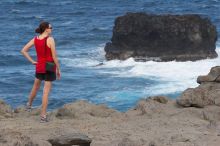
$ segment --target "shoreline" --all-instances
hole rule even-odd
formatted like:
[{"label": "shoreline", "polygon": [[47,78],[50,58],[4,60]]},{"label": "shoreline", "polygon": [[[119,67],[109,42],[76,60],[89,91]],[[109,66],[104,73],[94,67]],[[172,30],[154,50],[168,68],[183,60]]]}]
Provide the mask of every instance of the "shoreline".
[{"label": "shoreline", "polygon": [[220,140],[220,83],[220,66],[216,66],[211,69],[208,75],[198,77],[197,81],[200,85],[195,88],[189,88],[183,92],[179,98],[173,99],[163,96],[155,96],[144,99],[140,99],[134,108],[132,108],[125,112],[121,112],[108,107],[104,104],[94,104],[90,103],[86,100],[79,100],[64,105],[60,108],[54,110],[48,113],[49,119],[49,123],[40,123],[40,108],[34,109],[30,112],[25,111],[24,105],[14,110],[11,107],[0,100],[0,146],[13,145],[27,145],[52,146],[65,144],[65,146],[71,146],[74,144],[87,143],[87,146],[219,146]]},{"label": "shoreline", "polygon": [[[220,130],[215,129],[220,125],[220,121],[216,119],[212,120],[209,116],[218,111],[220,111],[220,107],[213,105],[203,108],[190,107],[184,108],[178,105],[176,101],[162,96],[158,96],[143,100],[145,99],[140,100],[136,106],[124,113],[115,110],[107,107],[104,105],[95,105],[81,100],[66,104],[60,108],[48,113],[50,119],[50,123],[40,123],[39,120],[40,109],[35,109],[30,112],[24,111],[24,107],[17,108],[11,115],[8,108],[4,118],[0,117],[0,130],[1,132],[0,137],[8,141],[14,137],[15,137],[14,141],[19,141],[23,144],[31,141],[32,143],[47,146],[51,145],[48,141],[48,139],[52,139],[58,136],[67,135],[67,136],[75,133],[79,133],[87,136],[92,139],[91,146],[102,146],[107,145],[111,146],[126,145],[142,146],[140,145],[148,146],[153,144],[161,146],[170,145],[175,146],[196,145],[207,145],[218,146],[220,139]],[[15,133],[19,133],[24,137],[29,137],[25,140],[17,137]],[[5,104],[6,108],[10,106]],[[4,134],[8,135],[9,137],[4,136]]]}]

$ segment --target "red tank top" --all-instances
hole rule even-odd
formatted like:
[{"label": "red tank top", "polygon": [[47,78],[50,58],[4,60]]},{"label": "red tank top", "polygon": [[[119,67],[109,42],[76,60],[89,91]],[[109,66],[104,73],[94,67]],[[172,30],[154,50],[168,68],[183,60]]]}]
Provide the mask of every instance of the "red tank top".
[{"label": "red tank top", "polygon": [[[37,73],[46,73],[46,62],[54,62],[53,58],[52,57],[51,49],[46,45],[46,48],[45,47],[45,42],[47,37],[46,37],[43,39],[39,39],[36,37],[35,36],[34,41],[37,57],[36,72]],[[56,65],[54,68],[54,73],[56,70]],[[44,50],[46,49],[46,51]]]}]

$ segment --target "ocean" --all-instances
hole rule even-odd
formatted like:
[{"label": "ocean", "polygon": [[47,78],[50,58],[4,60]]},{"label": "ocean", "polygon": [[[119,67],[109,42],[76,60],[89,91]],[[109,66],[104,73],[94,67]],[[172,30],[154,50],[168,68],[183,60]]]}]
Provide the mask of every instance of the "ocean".
[{"label": "ocean", "polygon": [[[135,62],[133,58],[122,61],[116,60],[106,61],[104,49],[105,43],[111,40],[115,17],[124,15],[128,12],[143,12],[155,14],[198,14],[208,16],[216,26],[218,31],[218,39],[220,36],[220,9],[220,0],[166,0],[110,0],[106,1],[98,0],[49,0],[45,1],[41,0],[1,0],[0,5],[0,99],[2,99],[8,104],[15,108],[25,104],[33,84],[34,79],[35,67],[22,56],[20,51],[26,43],[36,35],[34,31],[42,20],[48,21],[52,24],[53,30],[52,34],[55,39],[57,52],[61,67],[61,79],[54,82],[49,98],[48,111],[58,108],[67,103],[79,100],[86,100],[95,104],[105,104],[109,107],[116,109],[123,112],[135,106],[140,99],[156,95],[163,95],[175,99],[186,89],[198,86],[195,79],[200,75],[204,75],[208,73],[211,67],[220,65],[220,57],[213,59],[208,59],[192,62],[193,61],[179,62],[172,61],[168,62],[156,62],[152,61],[144,62]],[[35,106],[41,105],[41,101],[43,89],[43,81],[41,87],[38,93],[33,104]],[[33,47],[29,52],[34,59],[36,59],[35,48]],[[216,46],[216,51],[220,56],[220,41],[218,40]],[[101,66],[95,66],[100,63],[104,64]]]}]

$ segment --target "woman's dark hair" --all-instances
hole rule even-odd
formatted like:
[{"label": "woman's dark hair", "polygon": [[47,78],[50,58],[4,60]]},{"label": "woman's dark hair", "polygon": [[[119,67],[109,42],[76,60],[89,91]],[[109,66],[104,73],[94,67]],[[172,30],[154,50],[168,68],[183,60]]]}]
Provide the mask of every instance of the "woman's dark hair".
[{"label": "woman's dark hair", "polygon": [[43,21],[43,23],[42,21],[37,29],[35,29],[36,34],[37,33],[41,33],[40,34],[44,32],[45,30],[45,29],[49,28],[49,24],[51,23],[47,22]]}]

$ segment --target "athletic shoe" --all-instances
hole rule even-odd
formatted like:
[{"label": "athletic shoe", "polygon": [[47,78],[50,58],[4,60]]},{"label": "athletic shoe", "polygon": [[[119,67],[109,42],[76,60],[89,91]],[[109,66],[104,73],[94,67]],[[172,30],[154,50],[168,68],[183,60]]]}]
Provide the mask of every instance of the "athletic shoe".
[{"label": "athletic shoe", "polygon": [[25,106],[25,110],[29,112],[31,112],[32,108],[32,107],[29,103],[28,101]]},{"label": "athletic shoe", "polygon": [[49,122],[48,117],[47,115],[43,115],[45,116],[40,116],[41,118],[40,119],[40,123],[44,123]]}]

